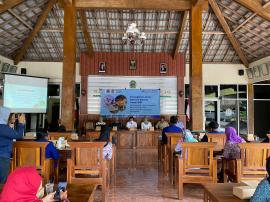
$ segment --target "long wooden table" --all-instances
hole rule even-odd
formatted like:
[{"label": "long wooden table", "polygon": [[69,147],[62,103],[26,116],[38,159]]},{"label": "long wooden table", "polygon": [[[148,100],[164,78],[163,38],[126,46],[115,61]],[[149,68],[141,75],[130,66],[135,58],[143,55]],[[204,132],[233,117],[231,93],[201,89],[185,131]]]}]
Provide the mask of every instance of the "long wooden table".
[{"label": "long wooden table", "polygon": [[144,131],[140,130],[134,131],[123,130],[117,132],[117,147],[120,149],[137,149],[135,148],[142,149],[157,149],[158,147],[159,136],[161,135],[161,131]]},{"label": "long wooden table", "polygon": [[247,202],[250,200],[243,200],[233,195],[233,187],[244,185],[240,183],[239,184],[235,183],[224,183],[226,184],[220,183],[215,183],[213,184],[205,184],[203,185],[204,189],[204,202]]}]

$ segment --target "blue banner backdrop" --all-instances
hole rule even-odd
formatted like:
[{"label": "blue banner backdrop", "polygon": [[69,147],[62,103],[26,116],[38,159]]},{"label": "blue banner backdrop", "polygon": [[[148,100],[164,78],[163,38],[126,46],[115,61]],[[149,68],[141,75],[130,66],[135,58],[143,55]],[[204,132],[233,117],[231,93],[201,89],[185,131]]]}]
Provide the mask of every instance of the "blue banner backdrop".
[{"label": "blue banner backdrop", "polygon": [[101,89],[101,110],[100,112],[102,116],[160,116],[160,89]]}]

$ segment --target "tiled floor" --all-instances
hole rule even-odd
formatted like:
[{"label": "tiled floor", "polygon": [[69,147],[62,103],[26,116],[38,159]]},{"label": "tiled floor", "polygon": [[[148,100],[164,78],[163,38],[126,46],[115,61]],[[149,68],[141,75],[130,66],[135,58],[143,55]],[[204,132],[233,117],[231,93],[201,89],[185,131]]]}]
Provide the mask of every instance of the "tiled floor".
[{"label": "tiled floor", "polygon": [[[171,185],[169,179],[163,176],[159,171],[157,163],[157,156],[156,152],[150,151],[143,151],[145,159],[142,157],[141,152],[135,152],[131,151],[119,150],[118,153],[119,158],[116,160],[121,161],[116,164],[118,165],[116,175],[111,185],[107,198],[107,202],[172,202],[177,201],[177,191],[175,187]],[[203,201],[203,188],[199,185],[195,185],[189,184],[184,186],[184,201],[188,202]],[[122,161],[127,160],[126,164]],[[145,164],[145,167],[142,165]]]}]

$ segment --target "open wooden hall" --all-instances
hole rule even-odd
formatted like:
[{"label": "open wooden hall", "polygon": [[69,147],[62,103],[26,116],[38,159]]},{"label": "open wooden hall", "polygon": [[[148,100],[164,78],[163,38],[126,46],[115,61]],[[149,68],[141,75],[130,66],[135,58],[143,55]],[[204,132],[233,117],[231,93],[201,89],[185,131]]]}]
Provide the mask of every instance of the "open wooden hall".
[{"label": "open wooden hall", "polygon": [[86,201],[133,202],[214,201],[233,202],[240,201],[265,202],[270,201],[270,124],[270,0],[0,0],[0,202],[61,201],[82,202]]}]

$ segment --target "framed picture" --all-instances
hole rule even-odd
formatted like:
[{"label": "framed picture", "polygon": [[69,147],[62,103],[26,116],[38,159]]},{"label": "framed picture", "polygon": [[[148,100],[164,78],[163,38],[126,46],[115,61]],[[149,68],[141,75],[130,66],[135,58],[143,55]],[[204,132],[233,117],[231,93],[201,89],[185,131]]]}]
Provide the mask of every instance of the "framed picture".
[{"label": "framed picture", "polygon": [[247,72],[248,79],[253,79],[253,69],[252,68],[248,68],[247,70],[246,68],[246,74]]},{"label": "framed picture", "polygon": [[259,66],[254,66],[253,68],[253,72],[255,77],[260,77],[260,75]]},{"label": "framed picture", "polygon": [[162,74],[167,73],[167,64],[165,63],[160,63],[160,73],[164,73]]},{"label": "framed picture", "polygon": [[106,71],[106,63],[104,62],[100,62],[99,65],[99,73],[105,73]]},{"label": "framed picture", "polygon": [[263,75],[264,76],[265,76],[269,75],[269,71],[268,67],[266,63],[260,65],[260,69]]},{"label": "framed picture", "polygon": [[130,60],[130,70],[136,70],[136,60]]}]

